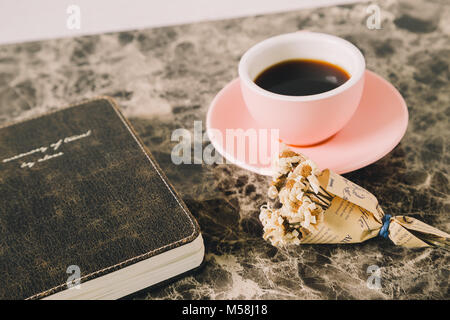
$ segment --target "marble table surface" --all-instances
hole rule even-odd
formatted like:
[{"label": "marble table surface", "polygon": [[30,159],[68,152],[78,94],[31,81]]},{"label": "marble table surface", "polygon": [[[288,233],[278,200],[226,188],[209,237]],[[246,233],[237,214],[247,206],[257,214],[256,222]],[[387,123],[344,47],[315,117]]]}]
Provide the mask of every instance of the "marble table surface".
[{"label": "marble table surface", "polygon": [[[410,118],[409,127],[401,143],[389,154],[372,165],[345,175],[377,196],[385,212],[393,214],[408,214],[445,231],[450,232],[449,139],[450,96],[449,91],[450,65],[450,4],[446,0],[424,1],[404,1],[382,0],[377,2],[381,10],[381,29],[367,29],[367,3],[298,11],[153,29],[0,46],[0,124],[26,118],[98,95],[109,95],[116,98],[123,110],[182,196],[201,226],[206,246],[205,264],[198,272],[171,283],[142,291],[131,298],[138,299],[449,299],[449,253],[441,249],[406,249],[394,246],[389,240],[378,238],[356,245],[308,245],[276,249],[263,240],[258,208],[264,203],[270,178],[251,173],[230,164],[208,165],[173,165],[170,154],[176,142],[171,141],[171,133],[178,128],[193,130],[195,120],[204,121],[209,104],[217,92],[237,75],[237,65],[241,55],[253,44],[273,35],[304,29],[334,34],[350,40],[363,51],[369,68],[390,81],[401,93],[407,102]],[[367,268],[372,265],[380,266],[381,289],[369,289]]]}]

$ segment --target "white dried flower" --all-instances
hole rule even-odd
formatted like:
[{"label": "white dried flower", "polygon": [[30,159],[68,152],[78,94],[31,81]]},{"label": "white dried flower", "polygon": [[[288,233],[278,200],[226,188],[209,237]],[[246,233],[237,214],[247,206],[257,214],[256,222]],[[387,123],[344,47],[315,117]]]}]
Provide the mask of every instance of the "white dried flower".
[{"label": "white dried flower", "polygon": [[303,237],[314,231],[323,220],[323,211],[322,207],[323,203],[318,203],[319,199],[318,195],[321,189],[320,184],[317,177],[320,173],[315,163],[292,151],[285,149],[274,162],[276,166],[276,173],[271,186],[268,191],[270,199],[274,199],[277,197],[282,206],[279,209],[273,210],[266,206],[261,207],[260,219],[264,227],[264,239],[268,240],[274,245],[300,244]]},{"label": "white dried flower", "polygon": [[308,229],[310,225],[311,221],[311,212],[310,214],[309,210],[304,210],[303,212],[305,219],[304,217],[304,221],[300,224],[304,227]]},{"label": "white dried flower", "polygon": [[278,195],[278,191],[276,187],[272,185],[269,189],[268,192],[268,197],[271,199],[275,199]]}]

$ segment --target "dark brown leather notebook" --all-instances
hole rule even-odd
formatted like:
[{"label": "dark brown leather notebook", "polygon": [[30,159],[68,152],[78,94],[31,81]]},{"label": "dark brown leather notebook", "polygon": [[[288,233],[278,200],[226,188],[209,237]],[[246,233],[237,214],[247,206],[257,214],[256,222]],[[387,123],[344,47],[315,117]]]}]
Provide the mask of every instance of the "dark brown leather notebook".
[{"label": "dark brown leather notebook", "polygon": [[143,145],[112,99],[100,97],[22,122],[0,127],[0,299],[46,298],[67,299],[114,299],[142,289],[197,267],[203,261],[204,247],[198,225],[153,158]]}]

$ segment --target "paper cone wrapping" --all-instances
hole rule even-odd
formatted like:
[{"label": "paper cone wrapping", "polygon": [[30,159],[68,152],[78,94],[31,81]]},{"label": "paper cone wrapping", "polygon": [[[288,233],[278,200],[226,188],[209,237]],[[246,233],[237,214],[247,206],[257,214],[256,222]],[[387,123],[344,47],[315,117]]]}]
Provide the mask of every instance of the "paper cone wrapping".
[{"label": "paper cone wrapping", "polygon": [[269,197],[279,200],[278,206],[267,205],[262,207],[260,217],[264,227],[264,238],[268,239],[273,245],[296,244],[314,244],[359,243],[379,235],[383,226],[386,230],[381,234],[389,237],[394,244],[412,248],[434,246],[448,246],[450,235],[413,218],[405,216],[399,216],[391,217],[383,212],[376,197],[365,189],[341,176],[327,169],[320,172],[312,161],[308,160],[303,156],[290,151],[283,151],[276,163],[277,171],[269,191]]}]

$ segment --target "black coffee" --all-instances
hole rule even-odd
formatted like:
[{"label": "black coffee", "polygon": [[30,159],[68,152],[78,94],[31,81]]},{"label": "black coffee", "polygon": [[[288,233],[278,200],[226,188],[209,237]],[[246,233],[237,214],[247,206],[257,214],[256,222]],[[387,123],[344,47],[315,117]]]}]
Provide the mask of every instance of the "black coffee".
[{"label": "black coffee", "polygon": [[280,62],[267,68],[258,75],[254,81],[257,85],[264,89],[277,94],[293,96],[304,96],[322,93],[337,88],[348,80],[350,76],[347,72],[338,66],[321,60],[299,59],[293,59]]}]

